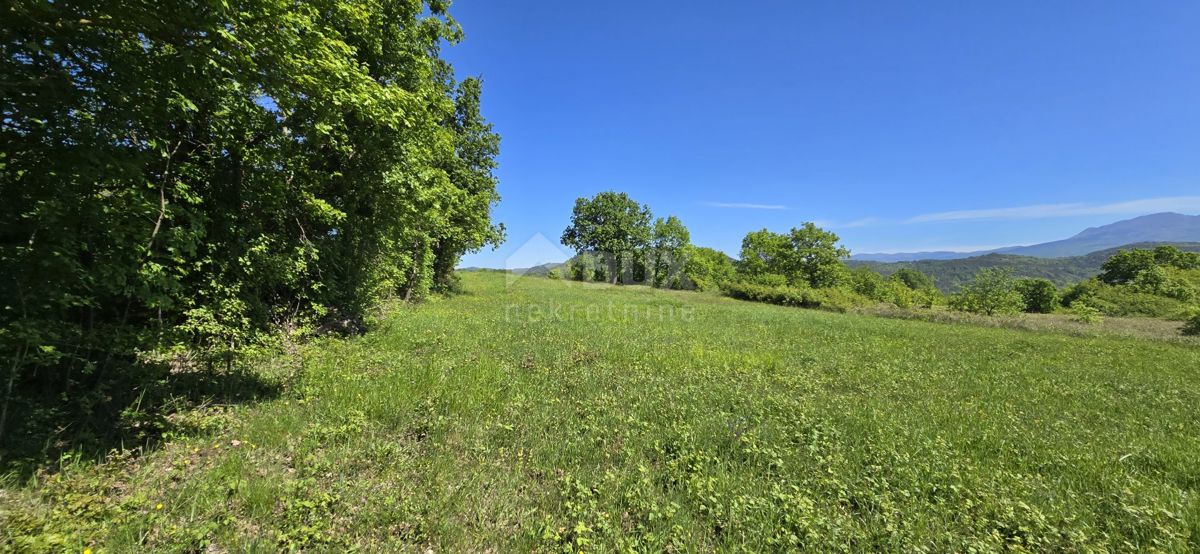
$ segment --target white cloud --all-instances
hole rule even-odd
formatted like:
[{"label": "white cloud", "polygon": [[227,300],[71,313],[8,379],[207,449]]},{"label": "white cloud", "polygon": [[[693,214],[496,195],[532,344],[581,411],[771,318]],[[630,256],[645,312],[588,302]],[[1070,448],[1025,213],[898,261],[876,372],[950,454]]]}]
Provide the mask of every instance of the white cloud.
[{"label": "white cloud", "polygon": [[1046,204],[1017,207],[952,211],[923,214],[908,219],[905,223],[917,223],[993,219],[1031,219],[1095,215],[1142,214],[1167,211],[1186,212],[1200,211],[1200,196],[1185,196],[1144,199],[1105,204],[1077,203]]},{"label": "white cloud", "polygon": [[784,205],[766,204],[741,203],[707,202],[702,203],[710,207],[734,209],[747,209],[770,210],[785,210],[788,208]]}]

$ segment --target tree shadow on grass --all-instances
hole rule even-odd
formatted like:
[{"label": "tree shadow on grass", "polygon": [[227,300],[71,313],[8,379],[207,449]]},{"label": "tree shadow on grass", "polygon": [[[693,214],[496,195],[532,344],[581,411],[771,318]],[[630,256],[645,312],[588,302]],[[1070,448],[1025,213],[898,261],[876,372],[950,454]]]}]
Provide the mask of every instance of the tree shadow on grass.
[{"label": "tree shadow on grass", "polygon": [[0,475],[22,483],[40,470],[54,471],[66,453],[98,461],[114,450],[153,450],[166,438],[197,431],[194,420],[178,416],[201,409],[216,409],[268,400],[280,396],[285,387],[283,378],[268,377],[245,369],[197,369],[185,371],[171,371],[164,367],[141,366],[119,373],[119,377],[93,382],[78,382],[64,392],[39,390],[37,383],[26,383],[15,391],[0,449]]}]

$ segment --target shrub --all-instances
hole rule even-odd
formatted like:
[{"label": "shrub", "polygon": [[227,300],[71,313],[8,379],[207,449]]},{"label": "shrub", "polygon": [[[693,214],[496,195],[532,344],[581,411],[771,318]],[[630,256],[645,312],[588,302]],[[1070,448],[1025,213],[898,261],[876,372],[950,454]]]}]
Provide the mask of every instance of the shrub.
[{"label": "shrub", "polygon": [[1063,295],[1063,304],[1069,307],[1080,301],[1100,310],[1105,316],[1118,317],[1138,316],[1143,317],[1168,318],[1176,317],[1186,309],[1187,304],[1174,298],[1142,291],[1132,285],[1108,285],[1095,278],[1072,285]]},{"label": "shrub", "polygon": [[562,272],[559,268],[555,268],[548,271],[546,275],[547,279],[557,280],[562,278]]},{"label": "shrub", "polygon": [[1198,313],[1186,322],[1181,331],[1184,336],[1200,336],[1200,313]]},{"label": "shrub", "polygon": [[902,280],[894,278],[886,279],[878,273],[866,267],[860,267],[851,271],[849,281],[851,290],[857,295],[877,302],[890,303],[903,308],[911,307],[914,303],[915,291],[907,286]]},{"label": "shrub", "polygon": [[593,261],[592,257],[586,254],[580,254],[568,260],[566,269],[568,277],[577,281],[584,281],[589,279],[593,273]]},{"label": "shrub", "polygon": [[726,283],[721,289],[728,296],[739,299],[788,306],[823,309],[840,312],[844,312],[853,307],[865,304],[867,299],[848,290],[837,288],[814,289],[802,286],[771,286],[742,281]]},{"label": "shrub", "polygon": [[870,300],[842,287],[831,287],[818,289],[809,289],[809,298],[814,303],[816,308],[829,311],[845,312],[851,309],[869,304]]},{"label": "shrub", "polygon": [[1059,300],[1059,293],[1057,288],[1050,280],[1040,278],[1019,279],[1016,283],[1016,289],[1022,296],[1025,312],[1034,313],[1052,313]]},{"label": "shrub", "polygon": [[1098,324],[1102,319],[1102,311],[1084,302],[1076,302],[1068,309],[1072,320],[1080,323],[1091,324]]},{"label": "shrub", "polygon": [[964,286],[962,291],[952,296],[950,306],[953,310],[990,315],[1019,313],[1024,307],[1024,299],[1018,290],[1009,270],[996,268],[980,270],[971,281]]},{"label": "shrub", "polygon": [[1169,279],[1162,287],[1159,292],[1163,296],[1186,302],[1195,301],[1200,294],[1195,286],[1185,281],[1177,279]]},{"label": "shrub", "polygon": [[732,280],[735,275],[734,265],[732,259],[722,252],[711,248],[690,246],[685,249],[685,257],[682,283],[672,288],[692,288],[703,291],[717,289],[724,283]]},{"label": "shrub", "polygon": [[876,301],[886,301],[889,294],[886,282],[882,275],[867,267],[857,267],[851,271],[849,281],[851,289],[856,293]]},{"label": "shrub", "polygon": [[[761,273],[763,274],[740,275],[737,280],[740,282],[772,288],[785,287],[789,286],[788,280],[784,275],[769,273]],[[809,288],[800,284],[799,288]]]},{"label": "shrub", "polygon": [[1101,288],[1105,286],[1102,282],[1095,278],[1081,281],[1067,288],[1062,295],[1061,301],[1064,306],[1069,307],[1075,302],[1079,300],[1085,300],[1096,297]]},{"label": "shrub", "polygon": [[909,288],[914,291],[918,291],[930,289],[935,289],[934,281],[927,275],[917,269],[909,268],[901,268],[892,275],[892,279],[900,281]]},{"label": "shrub", "polygon": [[907,308],[912,307],[916,300],[917,291],[912,290],[902,282],[895,280],[888,280],[885,285],[886,296],[884,300],[902,308]]},{"label": "shrub", "polygon": [[914,305],[924,308],[931,308],[944,302],[944,297],[936,288],[929,288],[927,289],[920,289],[913,292],[913,301]]}]

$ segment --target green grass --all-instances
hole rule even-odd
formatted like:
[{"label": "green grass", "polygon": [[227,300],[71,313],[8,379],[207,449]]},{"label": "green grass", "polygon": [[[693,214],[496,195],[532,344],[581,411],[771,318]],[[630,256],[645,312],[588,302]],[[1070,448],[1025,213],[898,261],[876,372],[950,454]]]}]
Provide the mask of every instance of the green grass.
[{"label": "green grass", "polygon": [[465,295],[392,310],[366,337],[320,341],[303,349],[301,371],[283,399],[181,415],[197,430],[138,457],[116,456],[101,464],[70,460],[30,482],[8,482],[0,492],[0,549],[126,551],[276,551],[282,548],[337,551],[687,550],[934,551],[1195,551],[1200,547],[1200,349],[1190,345],[1116,337],[1088,337],[822,312],[741,302],[711,295],[522,278],[510,287],[501,273],[464,274]]}]

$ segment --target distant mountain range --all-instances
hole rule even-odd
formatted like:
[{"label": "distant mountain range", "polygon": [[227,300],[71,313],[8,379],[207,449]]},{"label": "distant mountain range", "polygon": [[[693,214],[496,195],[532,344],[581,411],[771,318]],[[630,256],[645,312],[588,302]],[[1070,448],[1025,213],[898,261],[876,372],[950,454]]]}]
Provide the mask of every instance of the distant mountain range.
[{"label": "distant mountain range", "polygon": [[545,276],[552,270],[566,265],[566,262],[552,262],[526,268],[516,268],[506,269],[490,268],[471,266],[456,269],[457,271],[464,272],[496,271],[503,272],[510,272],[517,275],[538,276]]},{"label": "distant mountain range", "polygon": [[[1017,246],[977,252],[920,252],[893,254],[871,254],[853,255],[849,263],[853,266],[867,266],[887,276],[904,266],[921,270],[932,278],[939,289],[951,293],[982,269],[994,267],[1009,268],[1016,277],[1044,277],[1063,287],[1099,274],[1101,265],[1119,249],[1148,248],[1168,243],[1187,251],[1200,252],[1200,217],[1173,213],[1160,213],[1125,220],[1085,230],[1068,239],[1026,246]],[[542,276],[563,263],[549,263],[534,267],[510,270],[515,273],[532,276]],[[461,268],[460,271],[478,271],[484,268]]]},{"label": "distant mountain range", "polygon": [[856,254],[851,257],[855,261],[895,262],[923,260],[946,260],[970,258],[994,253],[1045,258],[1083,256],[1103,250],[1138,243],[1171,243],[1200,242],[1200,215],[1195,216],[1166,212],[1138,217],[1084,230],[1072,237],[1057,241],[1025,246],[1017,246],[973,252],[951,252],[943,251],[879,254]]}]

